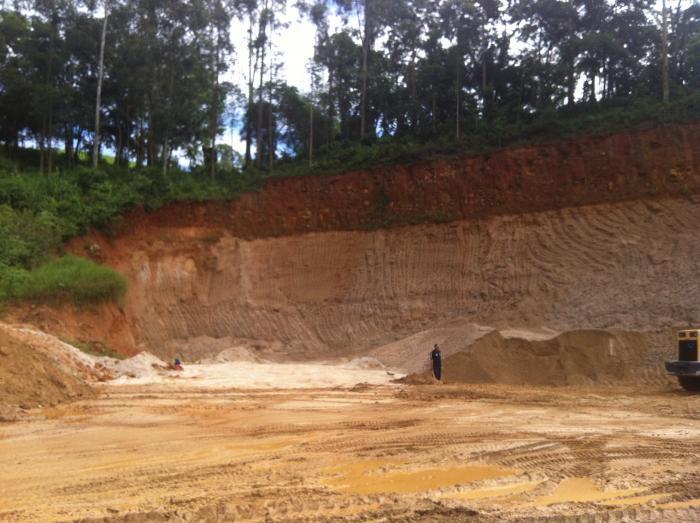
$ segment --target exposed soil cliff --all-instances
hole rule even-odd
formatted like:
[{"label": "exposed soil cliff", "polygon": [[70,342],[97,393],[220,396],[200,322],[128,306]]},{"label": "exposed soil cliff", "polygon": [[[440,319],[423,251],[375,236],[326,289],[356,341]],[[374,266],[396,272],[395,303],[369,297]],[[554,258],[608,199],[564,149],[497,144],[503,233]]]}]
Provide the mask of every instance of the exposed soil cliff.
[{"label": "exposed soil cliff", "polygon": [[308,232],[373,229],[430,222],[443,222],[479,218],[496,214],[517,214],[599,203],[669,195],[686,195],[700,188],[700,123],[684,125],[669,125],[646,130],[503,150],[489,154],[459,157],[420,164],[402,165],[337,175],[271,179],[260,192],[247,194],[232,202],[195,204],[174,204],[153,213],[134,213],[124,221],[123,230],[129,233],[135,229],[206,227],[220,229],[235,237],[248,239],[302,234]]},{"label": "exposed soil cliff", "polygon": [[694,195],[700,187],[700,124],[674,126],[441,161],[335,176],[274,180],[259,193],[246,195],[235,202],[173,205],[152,213],[132,212],[112,236],[96,234],[75,241],[72,248],[85,253],[97,244],[103,260],[127,276],[131,286],[122,312],[104,316],[103,339],[126,352],[141,346],[161,356],[201,357],[239,346],[267,358],[318,358],[362,353],[416,333],[445,325],[475,323],[499,327],[600,328],[655,330],[700,319],[695,301],[678,297],[700,294],[699,202]]}]

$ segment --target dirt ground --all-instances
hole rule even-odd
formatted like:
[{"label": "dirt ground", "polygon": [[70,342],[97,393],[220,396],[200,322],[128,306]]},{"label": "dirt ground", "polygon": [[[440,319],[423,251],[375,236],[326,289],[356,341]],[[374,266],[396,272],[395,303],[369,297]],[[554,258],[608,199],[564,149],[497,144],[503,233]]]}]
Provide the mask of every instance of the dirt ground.
[{"label": "dirt ground", "polygon": [[492,385],[363,385],[318,389],[214,389],[170,384],[142,385],[102,384],[100,397],[34,412],[32,419],[0,425],[0,521],[310,521],[473,521],[697,521],[700,517],[700,398],[667,385],[652,391],[629,388],[539,388]]}]

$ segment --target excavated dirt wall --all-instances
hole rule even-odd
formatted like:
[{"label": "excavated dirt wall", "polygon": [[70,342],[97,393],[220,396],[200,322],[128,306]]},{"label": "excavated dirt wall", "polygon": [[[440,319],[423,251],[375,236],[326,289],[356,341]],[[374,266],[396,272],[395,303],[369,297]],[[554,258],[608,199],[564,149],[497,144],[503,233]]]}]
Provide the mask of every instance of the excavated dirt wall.
[{"label": "excavated dirt wall", "polygon": [[102,246],[105,259],[129,278],[130,288],[124,309],[137,341],[161,356],[201,357],[238,345],[257,348],[264,358],[280,354],[312,358],[359,353],[459,318],[490,326],[545,326],[558,330],[578,328],[617,328],[631,330],[654,330],[700,320],[697,302],[690,297],[700,294],[698,225],[700,221],[700,204],[682,198],[579,207],[557,211],[365,232],[345,231],[243,241],[220,229],[202,227],[141,229]]},{"label": "excavated dirt wall", "polygon": [[154,213],[134,212],[124,223],[124,230],[131,231],[134,227],[155,228],[217,227],[236,237],[247,239],[293,235],[309,232],[376,229],[429,222],[446,222],[494,215],[527,213],[595,203],[610,202],[668,195],[685,195],[700,189],[700,123],[681,125],[669,125],[644,130],[501,150],[491,154],[473,155],[410,165],[396,165],[330,176],[311,176],[270,180],[260,192],[246,194],[234,201],[221,203],[173,204]]},{"label": "excavated dirt wall", "polygon": [[[275,180],[259,192],[228,203],[176,204],[152,213],[133,212],[113,236],[95,235],[77,240],[72,247],[76,252],[100,252],[101,259],[127,276],[131,286],[121,315],[106,316],[103,328],[107,342],[127,352],[141,346],[161,356],[203,357],[234,347],[253,349],[262,357],[317,358],[360,353],[451,321],[464,320],[497,327],[542,326],[560,330],[580,328],[662,329],[700,319],[695,301],[678,297],[698,295],[700,203],[695,195],[700,187],[700,124],[672,126],[415,165],[330,176]],[[431,220],[445,223],[402,226],[397,225]]]}]

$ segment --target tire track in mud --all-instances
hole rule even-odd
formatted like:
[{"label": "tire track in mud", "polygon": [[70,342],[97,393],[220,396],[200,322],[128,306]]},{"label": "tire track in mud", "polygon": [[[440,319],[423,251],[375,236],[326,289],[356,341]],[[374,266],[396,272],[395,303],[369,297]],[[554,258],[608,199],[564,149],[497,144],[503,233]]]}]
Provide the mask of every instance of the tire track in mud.
[{"label": "tire track in mud", "polygon": [[[696,521],[700,515],[695,507],[665,509],[648,505],[621,508],[605,501],[530,507],[524,505],[554,490],[564,479],[588,476],[607,489],[641,487],[643,495],[666,495],[663,502],[680,502],[700,498],[698,438],[692,434],[698,403],[685,396],[588,393],[566,389],[534,389],[480,386],[411,388],[403,401],[395,389],[374,389],[359,394],[340,391],[226,393],[177,393],[173,398],[152,389],[111,395],[92,402],[96,409],[80,408],[81,416],[92,412],[96,417],[53,421],[36,429],[42,437],[58,437],[66,431],[91,429],[91,434],[103,431],[109,443],[120,418],[133,455],[74,437],[59,462],[85,464],[81,474],[69,474],[24,499],[24,511],[0,511],[0,520],[52,520],[39,510],[66,510],[74,520],[91,521],[278,521],[477,521],[626,522],[637,521]],[[493,481],[462,478],[455,485],[429,486],[418,492],[358,495],[338,489],[336,479],[346,473],[345,463],[377,462],[368,477],[446,469],[472,464],[519,471]],[[502,497],[463,500],[449,497],[457,493],[505,487],[525,481],[542,481],[534,490]],[[25,450],[24,457],[43,467],[42,448]],[[638,428],[617,426],[631,416],[644,422]],[[135,421],[151,412],[157,415],[145,429]],[[551,418],[554,427],[550,433],[532,423]],[[339,403],[338,399],[350,395],[356,402]],[[250,413],[240,417],[239,408],[251,409]]]}]

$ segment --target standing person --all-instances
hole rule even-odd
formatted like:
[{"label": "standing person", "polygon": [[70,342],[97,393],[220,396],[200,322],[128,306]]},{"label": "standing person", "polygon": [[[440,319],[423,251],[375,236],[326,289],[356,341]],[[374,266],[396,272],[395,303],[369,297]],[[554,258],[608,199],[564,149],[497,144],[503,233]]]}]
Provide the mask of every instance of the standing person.
[{"label": "standing person", "polygon": [[438,381],[441,380],[441,354],[440,349],[438,344],[436,343],[433,349],[430,354],[430,358],[432,363],[432,370],[435,377]]}]

